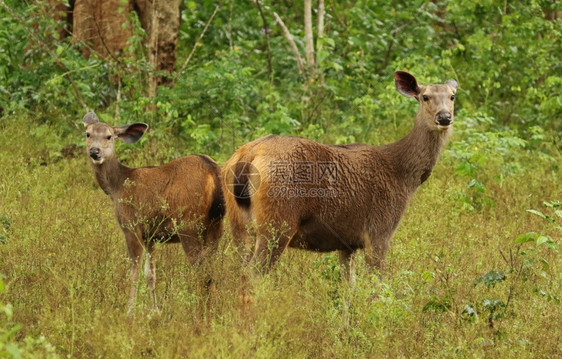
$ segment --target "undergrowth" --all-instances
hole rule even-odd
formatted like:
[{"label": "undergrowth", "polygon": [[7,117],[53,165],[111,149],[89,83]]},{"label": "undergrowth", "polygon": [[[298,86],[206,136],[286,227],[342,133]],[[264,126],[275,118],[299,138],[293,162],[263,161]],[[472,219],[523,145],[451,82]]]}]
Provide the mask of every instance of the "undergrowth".
[{"label": "undergrowth", "polygon": [[[411,357],[555,357],[561,355],[562,313],[560,306],[561,265],[559,249],[561,234],[559,169],[555,164],[560,157],[554,152],[543,158],[518,142],[498,140],[486,149],[489,160],[478,160],[478,168],[469,173],[462,161],[470,161],[471,141],[482,140],[457,120],[459,130],[428,182],[418,190],[393,240],[382,280],[368,271],[360,254],[355,288],[341,281],[337,255],[288,250],[271,274],[255,277],[243,267],[228,230],[216,254],[197,268],[188,265],[180,245],[169,245],[156,248],[157,294],[163,311],[160,316],[150,312],[151,302],[145,283],[141,282],[135,318],[127,319],[128,263],[125,242],[115,220],[111,203],[95,183],[81,143],[81,130],[70,136],[59,135],[46,124],[44,132],[24,117],[5,121],[0,126],[0,162],[0,269],[5,287],[0,295],[0,353],[17,357],[290,357],[294,358]],[[160,160],[149,151],[159,142],[149,135],[145,144],[116,150],[122,161],[133,166],[156,164]],[[509,162],[496,159],[501,146],[509,146]],[[481,193],[476,197],[470,184],[475,177],[483,185]],[[500,176],[516,162],[522,169]],[[204,278],[214,278],[210,291],[205,290]],[[242,288],[249,288],[250,297],[244,298]]]}]

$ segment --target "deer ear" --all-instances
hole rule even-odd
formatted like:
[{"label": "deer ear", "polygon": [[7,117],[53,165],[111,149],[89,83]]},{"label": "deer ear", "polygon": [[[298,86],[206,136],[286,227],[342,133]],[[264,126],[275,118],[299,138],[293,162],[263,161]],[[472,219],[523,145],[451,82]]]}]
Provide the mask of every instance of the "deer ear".
[{"label": "deer ear", "polygon": [[148,130],[148,125],[144,123],[136,123],[132,124],[114,127],[115,135],[126,143],[128,144],[132,144],[138,141],[144,134]]},{"label": "deer ear", "polygon": [[417,100],[417,95],[419,94],[420,88],[415,77],[407,72],[401,71],[395,71],[395,85],[398,92],[407,97],[415,97]]},{"label": "deer ear", "polygon": [[458,86],[458,85],[457,81],[453,79],[450,79],[446,81],[445,84],[448,85],[456,90],[457,90]]},{"label": "deer ear", "polygon": [[84,116],[83,121],[83,123],[85,127],[94,123],[100,122],[97,116],[94,112],[89,112]]}]

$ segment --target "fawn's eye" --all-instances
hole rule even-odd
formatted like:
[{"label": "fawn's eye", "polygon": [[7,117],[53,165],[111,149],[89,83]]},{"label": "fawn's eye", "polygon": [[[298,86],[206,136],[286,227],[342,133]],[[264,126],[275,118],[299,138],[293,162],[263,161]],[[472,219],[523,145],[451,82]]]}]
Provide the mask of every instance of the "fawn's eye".
[{"label": "fawn's eye", "polygon": [[451,97],[451,101],[454,101],[455,97],[455,95],[452,95]]},{"label": "fawn's eye", "polygon": [[89,138],[90,137],[90,133],[86,133],[86,137]]},{"label": "fawn's eye", "polygon": [[107,135],[107,140],[111,140],[112,136],[110,134],[108,137]]},{"label": "fawn's eye", "polygon": [[429,101],[429,97],[425,95],[423,95],[423,99],[425,102]]}]

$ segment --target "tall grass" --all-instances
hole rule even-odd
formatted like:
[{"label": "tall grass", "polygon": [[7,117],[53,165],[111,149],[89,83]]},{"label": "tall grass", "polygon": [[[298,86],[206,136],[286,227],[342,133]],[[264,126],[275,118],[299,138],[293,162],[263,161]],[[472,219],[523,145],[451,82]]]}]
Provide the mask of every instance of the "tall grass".
[{"label": "tall grass", "polygon": [[[128,260],[124,238],[116,223],[109,198],[96,186],[82,147],[74,157],[61,150],[79,139],[62,137],[46,124],[39,130],[24,117],[0,123],[0,213],[9,223],[1,233],[5,243],[0,244],[0,268],[6,288],[0,296],[0,304],[12,304],[14,315],[11,322],[23,325],[13,340],[23,349],[26,338],[46,338],[35,345],[55,347],[48,355],[76,357],[171,357],[294,358],[429,357],[550,358],[562,355],[562,312],[560,307],[562,266],[558,252],[531,242],[517,245],[513,242],[520,234],[532,231],[548,235],[560,244],[560,232],[551,224],[525,211],[530,208],[541,208],[544,200],[562,199],[559,168],[521,148],[512,154],[525,169],[487,184],[485,196],[493,200],[474,210],[467,210],[461,197],[468,191],[466,178],[455,174],[456,160],[446,152],[429,180],[418,191],[393,239],[382,280],[367,271],[360,255],[356,286],[351,288],[341,280],[336,255],[288,250],[270,275],[256,276],[243,267],[227,231],[216,254],[199,267],[189,267],[179,244],[157,247],[157,294],[163,312],[159,315],[150,312],[151,300],[142,280],[135,316],[127,319]],[[510,254],[519,263],[528,258],[521,277],[508,272],[504,281],[489,287],[473,283],[491,270],[510,269],[503,257]],[[158,161],[138,148],[127,152],[129,166],[154,164]],[[487,298],[509,299],[505,313],[491,317],[482,302]],[[245,277],[249,278],[251,301],[240,296]],[[487,168],[490,179],[501,175],[502,168]],[[214,282],[207,292],[204,280],[210,273]],[[47,351],[38,350],[28,355],[42,357]]]}]

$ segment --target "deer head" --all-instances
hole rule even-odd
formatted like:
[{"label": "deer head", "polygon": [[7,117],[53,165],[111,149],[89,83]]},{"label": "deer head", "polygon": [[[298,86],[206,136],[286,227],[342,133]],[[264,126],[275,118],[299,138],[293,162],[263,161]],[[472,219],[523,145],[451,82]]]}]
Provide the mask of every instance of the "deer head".
[{"label": "deer head", "polygon": [[413,97],[420,103],[420,107],[418,111],[418,119],[421,119],[423,123],[431,129],[442,131],[447,129],[453,124],[454,118],[454,101],[456,92],[458,85],[456,81],[452,79],[448,80],[443,84],[427,85],[419,85],[414,76],[406,72],[398,71],[395,74],[395,85],[397,90],[403,95],[407,97]]},{"label": "deer head", "polygon": [[87,152],[94,165],[101,165],[107,160],[115,157],[114,150],[114,140],[118,138],[129,144],[137,142],[144,134],[148,128],[148,125],[144,123],[137,123],[114,127],[100,122],[97,116],[94,112],[88,112],[83,119],[83,123],[86,129],[87,145]]}]

